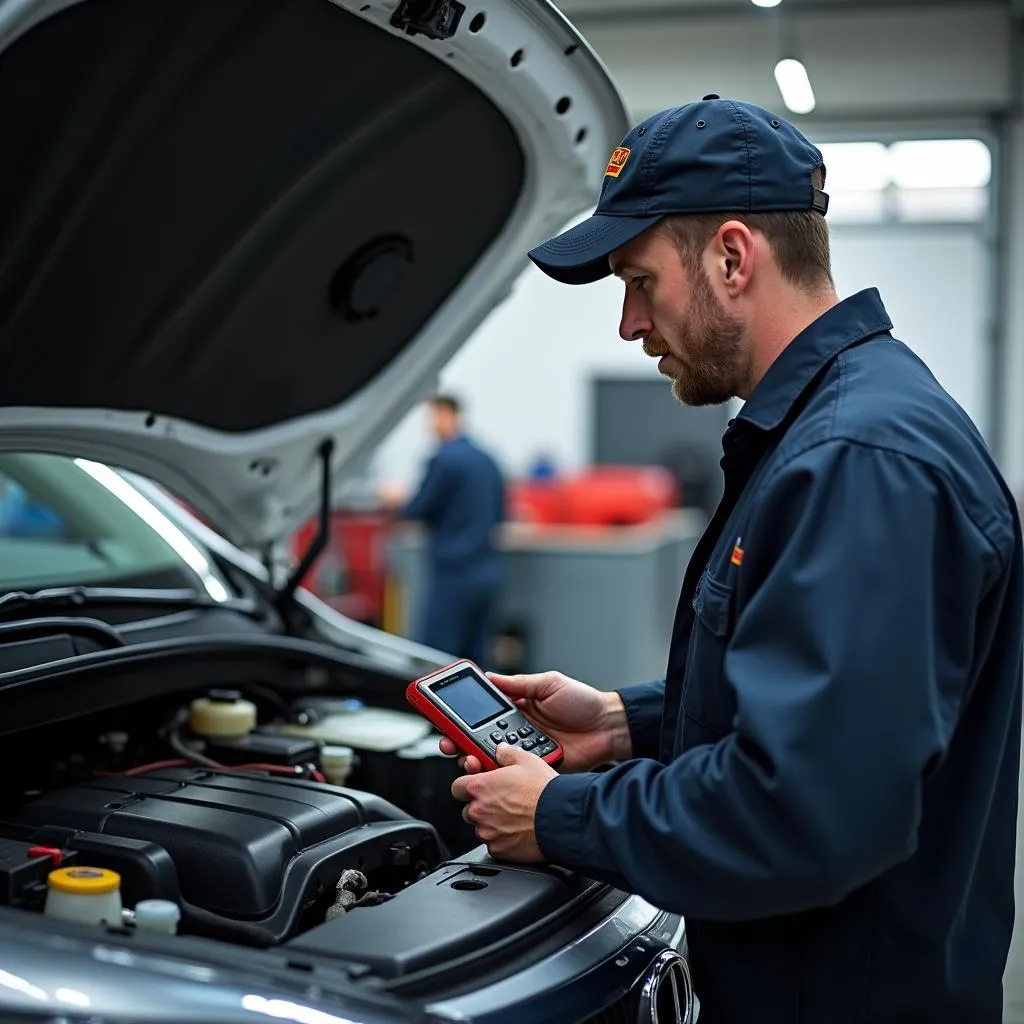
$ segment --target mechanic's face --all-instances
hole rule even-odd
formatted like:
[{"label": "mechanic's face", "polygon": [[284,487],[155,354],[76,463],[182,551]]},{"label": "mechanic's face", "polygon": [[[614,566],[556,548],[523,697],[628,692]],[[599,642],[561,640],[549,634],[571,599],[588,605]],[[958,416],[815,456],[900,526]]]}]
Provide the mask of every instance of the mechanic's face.
[{"label": "mechanic's face", "polygon": [[457,431],[457,417],[447,406],[431,403],[429,407],[430,415],[431,429],[435,437],[442,442],[454,436]]},{"label": "mechanic's face", "polygon": [[437,405],[431,404],[428,408],[431,433],[438,439],[443,439],[443,410]]},{"label": "mechanic's face", "polygon": [[642,340],[645,354],[659,359],[658,370],[673,381],[672,392],[681,403],[692,406],[722,404],[738,394],[749,373],[750,358],[742,319],[726,311],[714,291],[706,271],[701,263],[688,267],[673,239],[655,227],[611,255],[611,265],[627,286],[619,335],[625,340]]}]

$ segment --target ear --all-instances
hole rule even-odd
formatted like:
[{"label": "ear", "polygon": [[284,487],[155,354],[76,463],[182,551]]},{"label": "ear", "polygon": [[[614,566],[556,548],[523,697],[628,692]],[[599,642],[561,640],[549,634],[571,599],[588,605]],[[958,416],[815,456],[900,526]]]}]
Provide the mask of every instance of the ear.
[{"label": "ear", "polygon": [[722,224],[712,241],[711,254],[714,264],[714,271],[722,288],[732,297],[737,297],[744,292],[749,285],[753,270],[755,242],[753,234],[748,226],[740,221],[732,220]]}]

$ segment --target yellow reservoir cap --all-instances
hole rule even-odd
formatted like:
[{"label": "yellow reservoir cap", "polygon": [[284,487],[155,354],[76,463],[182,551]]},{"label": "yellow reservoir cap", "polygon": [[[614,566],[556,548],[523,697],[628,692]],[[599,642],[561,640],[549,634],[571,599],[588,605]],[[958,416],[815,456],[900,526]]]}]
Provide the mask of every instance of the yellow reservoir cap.
[{"label": "yellow reservoir cap", "polygon": [[118,873],[105,869],[81,866],[75,866],[53,870],[48,876],[48,884],[51,889],[65,893],[88,895],[100,895],[118,891],[121,879]]}]

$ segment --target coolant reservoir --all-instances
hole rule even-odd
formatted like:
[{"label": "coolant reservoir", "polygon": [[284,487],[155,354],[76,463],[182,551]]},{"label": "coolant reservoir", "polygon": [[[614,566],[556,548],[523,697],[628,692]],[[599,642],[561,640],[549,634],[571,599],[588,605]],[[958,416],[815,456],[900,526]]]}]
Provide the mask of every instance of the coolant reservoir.
[{"label": "coolant reservoir", "polygon": [[391,753],[417,742],[432,731],[432,725],[420,715],[380,708],[356,707],[342,712],[326,714],[317,721],[308,725],[287,724],[273,727],[275,731],[287,734],[315,738],[330,746],[338,746],[373,752]]},{"label": "coolant reservoir", "polygon": [[190,706],[190,730],[194,735],[208,739],[225,738],[240,738],[246,736],[257,726],[257,709],[253,703],[243,698],[237,690],[213,690],[205,697],[194,700]]},{"label": "coolant reservoir", "polygon": [[120,893],[120,876],[116,872],[105,869],[82,866],[55,869],[48,876],[48,888],[43,914],[63,920],[89,924],[119,926],[122,922],[122,903]]}]

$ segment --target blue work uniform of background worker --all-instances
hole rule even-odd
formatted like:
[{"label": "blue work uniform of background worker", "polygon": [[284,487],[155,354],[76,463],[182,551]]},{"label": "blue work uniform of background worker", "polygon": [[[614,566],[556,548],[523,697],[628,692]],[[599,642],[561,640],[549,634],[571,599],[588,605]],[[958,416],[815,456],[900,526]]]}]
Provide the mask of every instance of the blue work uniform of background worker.
[{"label": "blue work uniform of background worker", "polygon": [[[621,691],[636,758],[600,774],[561,775],[543,788],[535,816],[536,841],[546,859],[602,879],[685,916],[702,1024],[753,1022],[996,1024],[1001,1020],[1002,980],[1013,923],[1013,883],[1019,770],[1024,599],[1020,526],[1015,504],[975,427],[914,354],[896,339],[878,293],[869,289],[834,306],[787,346],[758,383],[724,437],[725,494],[685,573],[665,679]],[[827,197],[810,183],[822,155],[794,129],[760,108],[714,98],[654,117],[623,140],[594,218],[530,254],[542,269],[563,282],[584,283],[608,273],[608,255],[669,213],[827,208]]]},{"label": "blue work uniform of background worker", "polygon": [[497,462],[462,433],[459,402],[450,396],[440,396],[431,402],[435,430],[441,443],[430,460],[418,491],[400,510],[401,517],[423,521],[429,532],[428,555],[429,579],[420,632],[421,642],[448,654],[486,664],[503,577],[503,560],[494,535],[505,516],[505,485]]}]

